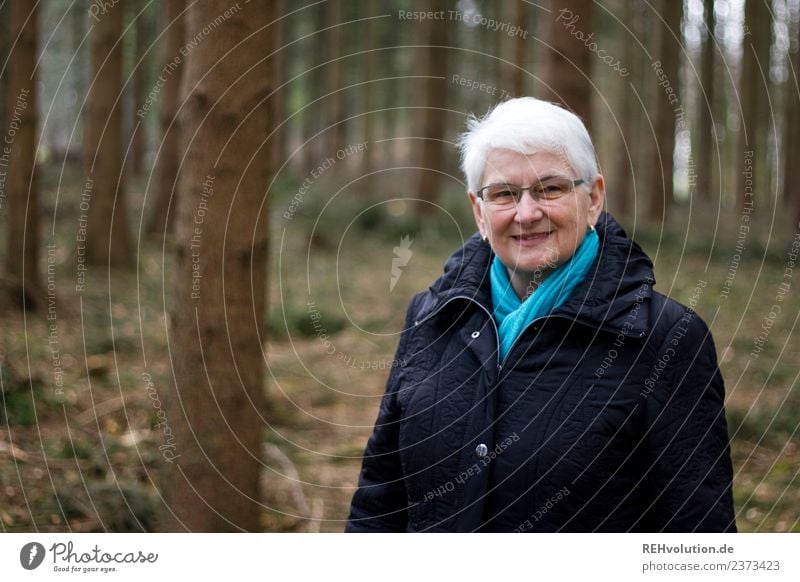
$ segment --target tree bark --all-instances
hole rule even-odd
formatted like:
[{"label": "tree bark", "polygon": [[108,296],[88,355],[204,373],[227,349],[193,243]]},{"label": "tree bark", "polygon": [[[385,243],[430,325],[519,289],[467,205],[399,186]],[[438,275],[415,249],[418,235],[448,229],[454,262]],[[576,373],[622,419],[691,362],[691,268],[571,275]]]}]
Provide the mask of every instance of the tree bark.
[{"label": "tree bark", "polygon": [[591,132],[591,105],[592,97],[591,76],[592,54],[579,38],[579,32],[586,36],[594,32],[593,21],[593,0],[551,0],[550,4],[552,21],[547,24],[545,33],[546,47],[543,51],[542,74],[544,85],[541,94],[544,99],[562,104],[581,118]]},{"label": "tree bark", "polygon": [[715,25],[714,0],[704,0],[704,21],[707,29],[701,52],[701,83],[698,107],[700,114],[696,159],[697,179],[697,191],[699,199],[710,205],[717,199],[716,191],[717,187],[714,180],[715,171],[713,152],[716,144],[713,111],[715,95],[714,78],[714,60],[716,42],[714,35]]},{"label": "tree bark", "polygon": [[654,151],[653,167],[656,171],[651,172],[651,182],[649,188],[649,203],[646,217],[652,222],[662,222],[666,220],[674,195],[673,181],[676,115],[685,115],[680,100],[681,86],[680,82],[681,22],[683,3],[673,0],[662,0],[659,4],[659,12],[663,21],[658,23],[659,28],[657,53],[661,66],[653,65],[654,78],[658,85],[656,89],[654,113],[654,125],[656,144]]},{"label": "tree bark", "polygon": [[[445,168],[444,138],[447,101],[447,91],[443,84],[448,82],[438,78],[448,74],[448,49],[443,47],[448,47],[450,29],[454,23],[429,19],[419,25],[421,30],[424,55],[421,63],[424,91],[424,100],[420,113],[420,142],[418,165],[421,172],[416,194],[418,201],[416,205],[417,213],[422,216],[433,215],[436,210],[435,204],[439,198],[442,181],[442,172]],[[440,11],[448,9],[449,3],[445,0],[431,1],[429,10]]]},{"label": "tree bark", "polygon": [[621,79],[620,88],[622,92],[620,105],[621,109],[620,117],[621,131],[620,141],[615,154],[613,182],[613,200],[608,201],[615,204],[619,216],[627,218],[631,215],[631,204],[633,197],[634,168],[639,168],[641,159],[639,146],[640,142],[640,107],[632,86],[634,81],[640,85],[641,72],[641,50],[627,34],[638,34],[636,27],[636,11],[633,4],[639,0],[623,0],[623,21],[633,28],[633,32],[619,31],[623,35],[621,64],[627,68],[630,75]]},{"label": "tree bark", "polygon": [[325,51],[326,56],[327,85],[328,121],[326,131],[328,139],[324,140],[327,144],[323,157],[328,157],[338,150],[346,146],[345,102],[343,57],[343,28],[341,24],[343,20],[343,0],[327,0],[327,19],[326,26],[330,27],[327,32],[328,44]]},{"label": "tree bark", "polygon": [[764,49],[764,36],[771,40],[771,15],[768,7],[763,0],[746,0],[741,76],[739,84],[739,93],[741,97],[741,115],[742,125],[739,132],[738,151],[739,156],[734,165],[737,202],[737,207],[754,212],[760,204],[766,204],[767,187],[769,172],[765,142],[765,134],[766,122],[769,118],[768,100],[769,66],[769,40],[766,46],[766,55]]},{"label": "tree bark", "polygon": [[162,67],[159,73],[159,81],[164,80],[158,104],[161,141],[156,149],[154,190],[155,205],[149,226],[149,233],[166,236],[172,233],[177,204],[177,185],[180,166],[180,128],[176,116],[180,102],[180,86],[184,65],[184,58],[180,51],[184,46],[185,0],[171,0],[162,4],[162,27],[165,31],[160,52]]},{"label": "tree bark", "polygon": [[792,229],[800,227],[800,180],[798,180],[795,166],[800,158],[800,26],[795,26],[789,59],[790,66],[785,97],[786,117],[786,128],[784,142],[784,157],[783,161],[784,173],[784,200],[793,211],[793,220]]},{"label": "tree bark", "polygon": [[11,42],[6,102],[8,107],[3,142],[0,146],[0,206],[2,206],[6,185],[9,210],[7,219],[8,231],[6,272],[21,284],[23,290],[31,291],[38,286],[39,227],[38,210],[38,187],[36,171],[37,109],[36,85],[37,21],[39,12],[38,5],[32,5],[22,0],[13,0],[11,4],[10,33]]},{"label": "tree bark", "polygon": [[88,124],[85,154],[86,178],[85,195],[90,197],[87,225],[86,244],[87,263],[115,267],[131,265],[131,249],[128,230],[127,211],[124,194],[125,184],[123,177],[121,95],[122,53],[122,28],[124,4],[121,0],[116,4],[105,4],[105,10],[94,15],[90,23],[92,74],[90,81],[88,100]]},{"label": "tree bark", "polygon": [[204,0],[190,5],[186,23],[187,39],[201,33],[213,21],[227,15],[187,56],[184,65],[181,151],[186,153],[180,176],[176,234],[177,258],[171,294],[170,342],[175,383],[166,394],[165,407],[174,442],[165,450],[165,469],[162,486],[171,512],[163,528],[211,531],[259,530],[259,480],[264,366],[261,335],[266,304],[267,240],[266,189],[269,183],[269,146],[263,141],[268,132],[268,104],[271,76],[265,56],[269,53],[271,31],[264,28],[273,18],[274,3],[231,4],[226,0]]},{"label": "tree bark", "polygon": [[[143,5],[142,0],[134,0],[131,9],[132,16],[135,20],[135,48],[132,60],[133,69],[132,74],[132,93],[134,106],[130,108],[132,115],[131,126],[132,132],[131,136],[130,153],[131,170],[134,175],[141,175],[145,140],[145,125],[143,121],[137,114],[137,109],[144,103],[147,74],[147,68],[148,58],[143,56],[147,50],[150,41],[149,36],[149,15],[147,10],[139,14]],[[142,58],[141,63],[136,63]]]}]

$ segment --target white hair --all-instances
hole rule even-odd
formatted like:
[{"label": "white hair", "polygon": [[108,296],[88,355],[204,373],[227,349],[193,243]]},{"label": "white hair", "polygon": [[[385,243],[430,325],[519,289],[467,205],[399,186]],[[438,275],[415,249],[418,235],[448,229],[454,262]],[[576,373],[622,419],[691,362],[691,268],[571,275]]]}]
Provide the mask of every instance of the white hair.
[{"label": "white hair", "polygon": [[531,97],[521,97],[499,103],[482,118],[471,116],[467,123],[467,129],[460,137],[458,143],[462,160],[462,169],[465,175],[469,192],[475,192],[479,189],[488,155],[493,149],[504,149],[527,155],[539,152],[549,152],[562,155],[571,167],[584,179],[592,178],[599,172],[595,150],[587,130],[580,118],[558,105]]}]

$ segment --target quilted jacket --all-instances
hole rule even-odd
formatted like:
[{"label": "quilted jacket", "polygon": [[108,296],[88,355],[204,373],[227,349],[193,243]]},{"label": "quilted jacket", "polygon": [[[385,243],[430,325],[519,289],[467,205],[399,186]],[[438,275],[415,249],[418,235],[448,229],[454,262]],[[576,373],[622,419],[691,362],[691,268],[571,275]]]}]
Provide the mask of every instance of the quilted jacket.
[{"label": "quilted jacket", "polygon": [[346,528],[350,532],[395,531],[588,532],[592,531],[711,532],[736,531],[731,489],[732,469],[724,405],[724,387],[709,329],[695,312],[653,290],[652,261],[606,212],[596,224],[601,244],[597,260],[571,298],[547,316],[534,320],[517,340],[502,363],[498,358],[498,335],[493,315],[488,271],[493,256],[490,247],[476,235],[447,260],[443,275],[425,292],[412,299],[391,373],[373,434],[369,440]]}]

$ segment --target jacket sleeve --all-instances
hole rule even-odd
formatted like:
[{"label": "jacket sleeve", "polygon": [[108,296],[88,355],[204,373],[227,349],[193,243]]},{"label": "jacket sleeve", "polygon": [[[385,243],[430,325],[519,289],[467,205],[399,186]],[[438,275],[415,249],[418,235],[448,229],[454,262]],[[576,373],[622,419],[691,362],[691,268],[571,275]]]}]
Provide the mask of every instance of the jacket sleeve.
[{"label": "jacket sleeve", "polygon": [[[407,527],[407,496],[399,452],[399,437],[400,411],[397,399],[403,364],[391,368],[385,393],[382,399],[374,431],[367,444],[357,489],[352,499],[350,512],[345,528],[345,532],[405,532]],[[408,338],[414,325],[416,297],[409,307],[403,332],[393,362],[406,362],[408,358],[407,348]]]},{"label": "jacket sleeve", "polygon": [[687,310],[681,319],[674,325],[660,348],[645,388],[649,424],[647,428],[645,466],[647,488],[644,497],[649,506],[643,525],[649,531],[686,532],[735,532],[736,528],[732,497],[732,470],[729,441],[724,406],[724,382],[717,363],[715,348],[708,327],[694,311]]}]

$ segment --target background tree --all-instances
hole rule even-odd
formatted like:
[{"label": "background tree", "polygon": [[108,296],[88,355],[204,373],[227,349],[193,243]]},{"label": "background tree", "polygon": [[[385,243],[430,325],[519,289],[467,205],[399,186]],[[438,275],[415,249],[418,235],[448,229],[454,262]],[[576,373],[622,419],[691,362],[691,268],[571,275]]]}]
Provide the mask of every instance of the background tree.
[{"label": "background tree", "polygon": [[563,104],[581,118],[591,133],[592,122],[591,107],[593,93],[591,85],[591,69],[593,56],[580,39],[581,35],[587,36],[595,32],[593,22],[594,4],[592,0],[571,0],[561,1],[551,0],[549,20],[545,26],[545,43],[541,73],[543,81],[540,92],[542,98]]},{"label": "background tree", "polygon": [[343,0],[329,0],[326,4],[326,25],[328,29],[326,35],[328,43],[323,53],[327,62],[325,66],[327,77],[327,98],[328,110],[324,157],[328,157],[334,152],[346,146],[345,99],[346,94],[344,80],[344,37],[344,9]]},{"label": "background tree", "polygon": [[91,76],[88,92],[87,132],[84,159],[88,184],[91,179],[91,198],[87,224],[87,259],[90,264],[107,265],[114,267],[131,265],[131,257],[125,196],[125,184],[122,173],[122,101],[121,97],[123,1],[106,7],[105,11],[97,13],[90,22],[91,62]]},{"label": "background tree", "polygon": [[180,103],[180,85],[184,67],[183,57],[180,50],[184,45],[185,0],[172,0],[161,5],[161,26],[163,34],[160,46],[160,68],[157,78],[163,82],[157,105],[158,109],[160,139],[154,164],[154,189],[155,204],[149,227],[151,233],[163,235],[171,233],[177,206],[175,196],[180,165],[179,121],[176,116]]},{"label": "background tree", "polygon": [[8,242],[6,267],[8,275],[12,276],[24,289],[31,291],[37,287],[38,280],[39,230],[39,198],[36,165],[37,115],[37,79],[36,72],[38,7],[22,0],[12,0],[10,10],[10,38],[9,73],[7,77],[5,138],[0,147],[0,170],[4,175],[9,209],[7,238]]},{"label": "background tree", "polygon": [[713,112],[716,94],[715,89],[714,67],[716,48],[716,41],[714,34],[716,23],[714,8],[714,0],[704,0],[704,28],[701,55],[701,84],[698,96],[699,123],[696,156],[697,178],[697,190],[700,200],[710,203],[716,199],[715,166],[716,157],[714,153],[716,144]]},{"label": "background tree", "polygon": [[796,229],[800,222],[800,180],[796,180],[796,165],[800,159],[800,17],[800,9],[789,19],[790,46],[788,64],[788,76],[786,84],[785,101],[785,124],[783,158],[784,187],[783,192],[783,198],[785,205],[792,209],[793,220],[792,227]]},{"label": "background tree", "polygon": [[264,28],[272,19],[273,4],[251,2],[234,11],[227,0],[209,0],[189,5],[186,30],[189,39],[222,15],[229,16],[187,55],[183,80],[181,121],[185,162],[180,174],[177,231],[177,263],[172,287],[170,341],[175,382],[166,399],[169,418],[173,423],[177,457],[166,469],[162,484],[171,514],[164,528],[198,531],[259,530],[259,475],[262,440],[263,387],[264,361],[261,347],[266,288],[267,227],[265,199],[269,176],[269,145],[263,142],[268,132],[268,96],[271,76],[263,57],[269,53],[271,31]]},{"label": "background tree", "polygon": [[[445,125],[447,117],[447,92],[443,84],[449,81],[441,79],[449,74],[448,64],[449,40],[454,23],[444,20],[427,19],[418,25],[420,33],[422,55],[420,84],[423,89],[423,102],[419,111],[419,134],[421,141],[418,148],[419,156],[417,163],[420,172],[418,185],[415,194],[419,199],[417,206],[417,213],[422,216],[435,214],[436,209],[435,204],[439,197],[442,180],[442,173],[445,169]],[[435,0],[426,4],[424,10],[445,11],[451,8],[447,0]]]},{"label": "background tree", "polygon": [[673,181],[675,138],[675,117],[682,108],[680,97],[681,82],[679,74],[682,50],[681,39],[681,21],[684,3],[671,0],[662,0],[657,4],[661,18],[658,23],[658,42],[657,57],[661,64],[661,74],[654,74],[653,79],[659,86],[654,88],[654,137],[656,146],[653,150],[653,158],[648,191],[649,202],[646,217],[653,222],[665,220],[673,200]]}]

